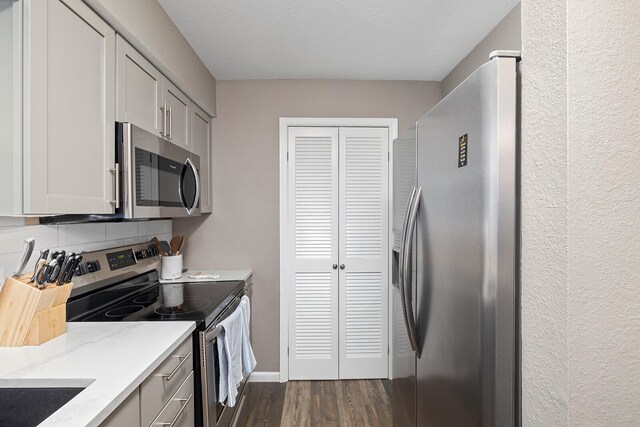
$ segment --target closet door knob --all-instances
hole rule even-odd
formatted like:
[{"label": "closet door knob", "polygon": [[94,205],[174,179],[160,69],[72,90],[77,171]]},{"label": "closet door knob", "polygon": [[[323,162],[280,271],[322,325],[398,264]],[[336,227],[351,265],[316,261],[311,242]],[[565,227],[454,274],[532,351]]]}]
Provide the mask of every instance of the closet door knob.
[{"label": "closet door knob", "polygon": [[343,270],[345,269],[345,265],[344,264],[340,264],[340,269]]},{"label": "closet door knob", "polygon": [[332,268],[335,270],[337,270],[338,266],[337,264],[333,264]]}]

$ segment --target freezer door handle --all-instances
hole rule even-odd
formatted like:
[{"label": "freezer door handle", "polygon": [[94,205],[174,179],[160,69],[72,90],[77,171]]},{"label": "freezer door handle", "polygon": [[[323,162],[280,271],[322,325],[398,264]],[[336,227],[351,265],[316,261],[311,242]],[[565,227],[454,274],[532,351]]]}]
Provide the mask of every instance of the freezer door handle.
[{"label": "freezer door handle", "polygon": [[411,257],[413,242],[413,238],[421,196],[421,186],[416,189],[414,187],[413,195],[410,206],[408,210],[408,215],[407,225],[403,241],[403,257],[401,257],[402,266],[400,272],[402,277],[401,282],[401,287],[403,304],[405,315],[405,323],[412,349],[415,351],[417,357],[420,358],[421,352],[418,342],[418,336],[416,324],[415,315],[413,308],[411,287],[412,283],[412,274],[409,262]]},{"label": "freezer door handle", "polygon": [[402,234],[402,238],[400,244],[398,279],[398,286],[400,291],[404,323],[406,328],[412,350],[416,351],[412,335],[411,326],[408,315],[407,299],[405,282],[406,276],[407,256],[409,256],[406,251],[407,247],[407,239],[409,226],[410,216],[416,193],[416,187],[412,187],[411,193],[408,202],[403,223]]}]

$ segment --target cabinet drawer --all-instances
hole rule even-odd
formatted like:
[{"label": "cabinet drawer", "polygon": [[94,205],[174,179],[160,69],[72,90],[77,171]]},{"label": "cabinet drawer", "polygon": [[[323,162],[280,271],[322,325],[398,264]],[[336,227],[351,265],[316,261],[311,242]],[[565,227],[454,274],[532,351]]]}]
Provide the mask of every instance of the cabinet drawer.
[{"label": "cabinet drawer", "polygon": [[178,347],[142,384],[140,388],[140,397],[141,417],[142,425],[146,426],[150,425],[181,385],[189,374],[193,369],[192,340],[190,337]]},{"label": "cabinet drawer", "polygon": [[151,426],[164,427],[168,426],[179,427],[193,426],[195,421],[194,396],[194,385],[193,372],[191,372],[187,378],[182,384],[158,416],[152,423]]}]

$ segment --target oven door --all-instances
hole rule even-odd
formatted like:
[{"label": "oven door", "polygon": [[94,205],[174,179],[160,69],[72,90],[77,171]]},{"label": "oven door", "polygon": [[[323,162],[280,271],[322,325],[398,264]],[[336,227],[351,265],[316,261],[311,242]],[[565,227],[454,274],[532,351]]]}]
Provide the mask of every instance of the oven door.
[{"label": "oven door", "polygon": [[146,131],[128,123],[122,123],[122,137],[124,218],[159,218],[200,216],[200,187],[199,172],[200,160],[198,156]]},{"label": "oven door", "polygon": [[216,322],[206,331],[200,333],[200,344],[203,351],[203,356],[201,359],[201,382],[203,417],[203,425],[206,427],[226,427],[231,425],[236,413],[242,409],[245,397],[244,388],[247,384],[248,376],[243,374],[243,380],[238,387],[238,397],[235,407],[230,407],[218,402],[219,388],[219,362],[218,343],[217,341],[222,329],[217,325],[219,321],[225,318],[234,311],[239,306],[240,299],[245,293],[240,293],[221,314]]}]

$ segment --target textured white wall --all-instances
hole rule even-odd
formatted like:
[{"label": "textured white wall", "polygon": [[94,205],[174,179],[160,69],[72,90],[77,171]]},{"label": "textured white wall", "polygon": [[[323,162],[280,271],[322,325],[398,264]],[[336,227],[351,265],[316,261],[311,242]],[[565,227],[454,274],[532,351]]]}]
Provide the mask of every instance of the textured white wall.
[{"label": "textured white wall", "polygon": [[566,33],[566,0],[522,0],[522,123],[521,127],[522,231],[522,295],[521,300],[522,330],[522,426],[563,426],[567,424],[567,267],[567,202]]},{"label": "textured white wall", "polygon": [[640,59],[635,53],[640,49],[640,11],[636,0],[605,2],[594,0],[522,0],[523,59],[522,79],[522,333],[523,426],[590,426],[637,425],[640,419],[640,257],[640,167],[640,80],[638,74]]},{"label": "textured white wall", "polygon": [[568,0],[568,235],[569,262],[568,297],[569,423],[576,426],[627,426],[640,424],[640,218],[640,79],[638,74],[640,69],[640,5],[637,0]]}]

